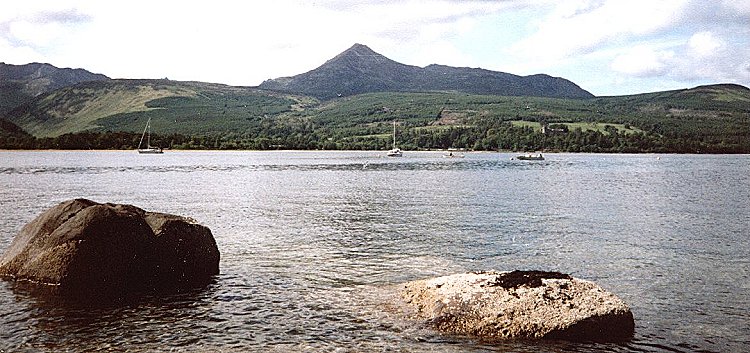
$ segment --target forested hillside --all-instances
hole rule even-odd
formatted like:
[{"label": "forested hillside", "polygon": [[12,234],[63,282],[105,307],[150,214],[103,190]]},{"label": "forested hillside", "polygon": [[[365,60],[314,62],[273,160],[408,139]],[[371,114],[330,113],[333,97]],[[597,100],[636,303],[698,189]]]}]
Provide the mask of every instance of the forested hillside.
[{"label": "forested hillside", "polygon": [[[83,83],[46,94],[12,112],[0,135],[0,148],[128,149],[136,147],[147,118],[152,118],[153,143],[165,148],[217,149],[390,149],[393,121],[397,121],[397,143],[406,150],[457,148],[476,150],[533,150],[587,152],[621,152],[750,153],[750,89],[735,85],[714,85],[681,90],[627,96],[574,99],[480,95],[452,92],[387,92],[369,93],[323,101],[310,97],[252,88],[165,80],[113,80]],[[19,133],[17,127],[33,134],[35,139]]]}]

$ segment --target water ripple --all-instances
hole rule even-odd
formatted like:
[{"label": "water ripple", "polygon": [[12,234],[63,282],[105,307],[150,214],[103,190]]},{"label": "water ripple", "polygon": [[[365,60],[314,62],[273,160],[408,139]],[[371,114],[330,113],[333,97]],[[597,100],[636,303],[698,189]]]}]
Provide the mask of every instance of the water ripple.
[{"label": "water ripple", "polygon": [[[416,152],[400,159],[382,158],[374,152],[173,152],[153,158],[117,152],[7,153],[0,171],[1,244],[6,248],[19,228],[43,209],[70,197],[91,197],[99,201],[132,203],[150,210],[189,215],[210,227],[222,252],[221,273],[208,288],[174,295],[137,298],[120,305],[83,305],[0,281],[0,351],[85,351],[137,349],[147,351],[264,351],[534,352],[538,351],[627,352],[747,351],[750,335],[747,331],[750,277],[750,249],[747,240],[750,188],[748,156],[664,156],[660,160],[648,155],[550,155],[541,164],[510,160],[511,154],[468,154],[463,159],[445,159],[438,153]],[[630,303],[636,317],[636,338],[625,344],[578,343],[549,341],[486,343],[467,337],[443,335],[398,315],[392,287],[409,280],[464,271],[532,269],[563,271],[598,282]]]}]

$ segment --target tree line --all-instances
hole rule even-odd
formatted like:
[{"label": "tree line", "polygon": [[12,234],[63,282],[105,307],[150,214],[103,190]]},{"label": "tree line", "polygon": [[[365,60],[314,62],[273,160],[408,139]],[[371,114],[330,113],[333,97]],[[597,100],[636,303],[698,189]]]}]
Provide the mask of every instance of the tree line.
[{"label": "tree line", "polygon": [[[476,125],[432,127],[410,126],[406,123],[399,127],[397,142],[399,147],[406,150],[423,150],[457,148],[480,151],[538,151],[612,153],[750,153],[750,141],[743,134],[703,135],[688,132],[683,134],[647,132],[622,133],[613,127],[605,125],[604,131],[575,129],[543,134],[540,130],[525,126],[515,126],[508,122],[480,122]],[[267,126],[262,131],[236,132],[221,132],[199,135],[171,134],[155,134],[151,136],[152,145],[170,149],[261,150],[285,149],[298,150],[386,150],[391,148],[392,138],[389,129],[360,129],[355,127],[334,129],[314,127],[310,125],[285,125]],[[137,148],[141,134],[125,132],[81,132],[50,138],[35,138],[29,135],[9,134],[0,134],[0,149],[18,149],[125,150]]]}]

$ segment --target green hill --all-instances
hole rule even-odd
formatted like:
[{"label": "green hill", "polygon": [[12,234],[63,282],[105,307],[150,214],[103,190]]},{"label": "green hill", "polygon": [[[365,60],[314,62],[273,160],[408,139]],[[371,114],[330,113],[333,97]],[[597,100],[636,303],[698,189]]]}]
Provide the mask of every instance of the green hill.
[{"label": "green hill", "polygon": [[[399,145],[406,149],[463,148],[483,150],[544,150],[598,152],[750,152],[750,89],[736,85],[712,85],[690,89],[625,96],[578,99],[482,95],[453,92],[382,92],[361,94],[323,101],[310,97],[282,93],[250,87],[235,87],[217,84],[160,80],[111,80],[81,83],[43,95],[11,112],[8,120],[40,139],[37,146],[45,148],[134,148],[147,119],[151,118],[155,141],[163,147],[186,148],[266,149],[271,148],[308,149],[385,149],[389,147],[392,122],[397,120]],[[543,125],[547,134],[540,133]]]},{"label": "green hill", "polygon": [[[388,121],[397,120],[407,127],[422,128],[421,132],[451,129],[485,136],[468,145],[455,144],[430,147],[447,147],[527,149],[538,149],[557,145],[568,151],[623,151],[736,152],[741,151],[750,152],[750,89],[736,85],[712,85],[683,90],[636,95],[587,99],[569,99],[530,97],[512,97],[443,93],[383,93],[367,94],[339,100],[323,105],[314,114],[314,121],[325,126],[338,126],[343,135],[351,135],[365,127],[363,135],[372,135],[375,130],[388,132]],[[540,130],[542,124],[549,124],[555,128],[545,144],[538,135],[536,140],[518,145],[505,145],[497,141],[487,144],[476,141],[494,139],[487,133],[512,127],[536,131]],[[624,143],[626,139],[634,140],[631,145],[599,147],[597,141],[583,141],[578,145],[561,141],[573,135],[577,129],[592,134],[591,139],[600,139],[594,133],[607,137],[614,128],[620,138],[616,143]],[[530,136],[526,130],[509,133]],[[512,135],[494,138],[513,141]],[[418,143],[413,147],[425,147]]]},{"label": "green hill", "polygon": [[650,132],[677,139],[702,141],[712,145],[721,145],[734,144],[747,145],[750,134],[750,89],[743,86],[730,84],[719,84],[680,90],[626,96],[598,98],[594,100],[601,110],[617,117],[621,122],[632,124]]},{"label": "green hill", "polygon": [[55,137],[65,134],[87,131],[140,131],[149,117],[153,119],[152,125],[154,130],[163,133],[201,134],[242,130],[256,125],[257,121],[266,116],[276,116],[313,101],[303,97],[298,98],[288,95],[262,91],[257,89],[196,82],[181,82],[165,80],[109,80],[83,83],[61,89],[40,97],[35,101],[11,111],[9,119],[37,137]]},{"label": "green hill", "polygon": [[0,116],[20,105],[31,100],[38,95],[64,87],[87,81],[108,80],[107,76],[92,73],[82,69],[58,68],[50,64],[34,63],[23,65],[16,65],[0,63]]},{"label": "green hill", "polygon": [[28,149],[34,147],[35,139],[16,125],[4,119],[0,119],[0,148],[5,148]]}]

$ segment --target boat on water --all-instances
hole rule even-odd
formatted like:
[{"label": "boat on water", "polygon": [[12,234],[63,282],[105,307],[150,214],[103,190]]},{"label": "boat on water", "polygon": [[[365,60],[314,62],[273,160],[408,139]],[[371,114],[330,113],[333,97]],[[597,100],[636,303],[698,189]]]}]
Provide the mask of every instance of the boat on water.
[{"label": "boat on water", "polygon": [[393,124],[393,148],[387,152],[387,156],[390,157],[401,157],[403,156],[403,152],[396,146],[396,121],[394,121]]},{"label": "boat on water", "polygon": [[516,157],[516,159],[521,160],[538,161],[543,160],[545,159],[542,153],[537,153],[533,154],[531,153],[527,153]]},{"label": "boat on water", "polygon": [[[141,138],[139,142],[138,149],[138,153],[143,154],[162,154],[163,152],[162,148],[150,145],[151,126],[150,121],[151,123],[151,118],[149,118]],[[142,148],[144,137],[146,137],[146,147]]]}]

